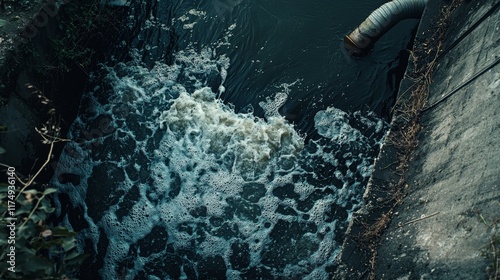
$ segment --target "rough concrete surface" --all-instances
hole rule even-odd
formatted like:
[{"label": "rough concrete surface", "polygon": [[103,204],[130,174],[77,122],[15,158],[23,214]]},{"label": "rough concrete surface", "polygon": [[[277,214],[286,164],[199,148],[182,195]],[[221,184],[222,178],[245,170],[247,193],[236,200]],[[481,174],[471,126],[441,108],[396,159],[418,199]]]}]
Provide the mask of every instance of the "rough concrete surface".
[{"label": "rough concrete surface", "polygon": [[[500,217],[500,65],[496,65],[438,105],[423,113],[421,120],[423,128],[419,135],[419,143],[406,178],[409,190],[403,204],[397,208],[391,224],[382,237],[376,260],[376,279],[487,279],[493,275],[486,272],[487,267],[492,265],[493,260],[483,255],[489,249],[490,238],[499,231],[494,224]],[[500,58],[500,8],[496,10],[441,59],[433,75],[428,104],[430,105]],[[455,17],[444,47],[450,45],[499,1],[471,1],[465,3],[460,15]],[[408,224],[404,223],[430,215],[434,215]]]},{"label": "rough concrete surface", "polygon": [[[364,196],[364,206],[352,217],[338,261],[338,267],[333,279],[469,279],[500,279],[492,270],[494,259],[490,242],[492,237],[500,238],[500,155],[500,4],[498,0],[464,0],[453,15],[443,43],[444,51],[438,59],[429,88],[428,110],[422,113],[420,121],[423,128],[418,135],[418,146],[414,152],[404,177],[406,195],[402,204],[394,208],[396,198],[392,196],[400,186],[401,175],[396,166],[399,161],[397,148],[391,143],[385,143],[375,163],[374,171]],[[415,46],[420,48],[431,37],[439,26],[440,11],[452,1],[438,0],[428,2],[415,39]],[[410,64],[400,88],[400,98],[404,101],[415,82],[410,76],[414,69]],[[386,228],[379,240],[377,232],[367,240],[366,233],[372,231],[380,223]],[[402,117],[396,113],[388,140],[399,129],[397,124]]]}]

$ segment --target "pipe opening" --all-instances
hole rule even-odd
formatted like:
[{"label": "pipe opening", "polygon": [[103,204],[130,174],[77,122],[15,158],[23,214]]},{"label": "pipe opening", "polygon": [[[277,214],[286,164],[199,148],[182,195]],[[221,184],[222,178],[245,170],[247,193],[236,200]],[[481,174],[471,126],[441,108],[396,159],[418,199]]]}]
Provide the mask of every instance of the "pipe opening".
[{"label": "pipe opening", "polygon": [[354,31],[344,37],[344,47],[352,56],[360,56],[366,54],[372,48],[376,41],[401,20],[411,18],[420,18],[422,15],[428,0],[394,0],[383,5],[370,14]]}]

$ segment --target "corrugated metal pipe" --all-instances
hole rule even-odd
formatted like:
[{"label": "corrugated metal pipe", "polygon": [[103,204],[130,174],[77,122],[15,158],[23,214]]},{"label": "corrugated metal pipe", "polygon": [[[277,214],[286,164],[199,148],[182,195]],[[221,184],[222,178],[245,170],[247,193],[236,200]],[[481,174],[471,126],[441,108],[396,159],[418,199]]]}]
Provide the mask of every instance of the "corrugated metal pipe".
[{"label": "corrugated metal pipe", "polygon": [[348,35],[344,37],[344,41],[345,47],[350,54],[355,55],[361,55],[366,52],[372,47],[376,40],[401,20],[409,18],[420,18],[424,10],[428,0],[394,0],[383,5],[369,15],[367,19],[360,24],[355,30]]}]

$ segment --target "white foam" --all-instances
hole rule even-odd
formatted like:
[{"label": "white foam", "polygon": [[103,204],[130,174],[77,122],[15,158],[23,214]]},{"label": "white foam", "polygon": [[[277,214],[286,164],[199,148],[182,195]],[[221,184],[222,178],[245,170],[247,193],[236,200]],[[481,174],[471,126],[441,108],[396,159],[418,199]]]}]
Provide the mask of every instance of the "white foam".
[{"label": "white foam", "polygon": [[234,157],[234,163],[230,166],[232,172],[249,169],[255,164],[259,165],[268,163],[274,155],[293,155],[299,153],[303,146],[303,141],[293,129],[283,118],[273,117],[266,122],[255,118],[249,114],[236,114],[221,102],[215,99],[215,94],[208,88],[203,88],[190,95],[184,92],[175,100],[168,111],[162,114],[161,125],[168,124],[168,129],[179,138],[184,136],[189,129],[198,130],[202,134],[198,144],[203,151],[214,154],[217,160],[227,155]]},{"label": "white foam", "polygon": [[341,110],[334,107],[329,107],[323,111],[319,111],[314,118],[315,122],[315,126],[319,134],[334,141],[342,143],[358,141],[364,137],[359,131],[353,128],[349,124],[349,117],[347,113]]},{"label": "white foam", "polygon": [[[348,185],[347,181],[360,174],[365,178],[371,171],[369,158],[356,163],[359,151],[327,151],[317,142],[307,143],[279,113],[279,109],[287,100],[294,83],[281,85],[273,97],[260,104],[265,112],[266,120],[254,117],[252,113],[236,113],[231,106],[216,98],[225,90],[224,83],[230,63],[226,56],[217,54],[215,49],[204,47],[199,51],[189,48],[175,53],[172,66],[157,62],[151,70],[141,65],[139,51],[131,51],[132,61],[102,68],[108,72],[103,82],[115,92],[101,104],[98,97],[102,97],[105,87],[97,87],[86,97],[93,108],[73,125],[72,130],[76,132],[86,129],[86,123],[102,113],[112,116],[113,134],[106,136],[121,144],[128,143],[118,133],[135,138],[135,149],[121,151],[121,155],[114,155],[100,146],[77,146],[80,164],[74,164],[75,158],[62,154],[62,163],[56,174],[71,172],[82,174],[80,188],[59,184],[61,191],[70,194],[72,204],[91,207],[84,204],[88,179],[94,166],[102,162],[92,157],[92,149],[101,149],[109,155],[105,160],[124,170],[129,166],[146,179],[133,181],[126,171],[125,182],[116,182],[116,189],[128,193],[135,187],[139,188],[139,196],[127,206],[126,216],[118,218],[119,203],[110,206],[98,224],[85,214],[85,218],[91,226],[81,234],[91,239],[96,249],[99,241],[99,228],[103,229],[110,240],[104,259],[105,265],[99,272],[103,279],[118,279],[116,268],[127,257],[131,257],[135,271],[128,272],[127,277],[131,279],[155,256],[137,257],[129,250],[156,226],[163,226],[168,234],[168,242],[175,249],[191,250],[203,257],[222,255],[228,268],[231,245],[234,241],[249,244],[251,266],[260,266],[264,252],[273,248],[270,236],[274,226],[281,220],[291,223],[306,220],[318,227],[318,232],[307,233],[299,240],[304,246],[318,243],[318,249],[295,264],[289,264],[284,269],[270,268],[275,277],[295,276],[300,275],[307,279],[327,279],[325,266],[333,262],[338,248],[334,242],[336,225],[347,221],[325,222],[325,214],[331,205],[344,206],[363,191],[355,185]],[[330,139],[331,143],[352,143],[365,148],[360,151],[368,154],[370,143],[361,131],[349,125],[351,115],[334,108],[329,108],[316,114],[315,125],[319,134]],[[321,164],[329,163],[332,167],[330,176],[341,182],[344,186],[333,186],[329,180],[317,185],[306,178],[318,179],[319,175],[305,168],[315,158],[321,159]],[[317,189],[335,190],[335,194],[325,194],[315,200],[308,211],[303,212],[298,209],[300,203],[306,201]],[[146,136],[132,130],[131,116],[144,116],[145,111],[152,112],[139,122],[151,131]],[[222,81],[216,93],[209,89],[202,77],[216,74]],[[259,184],[260,198],[243,197],[245,184]],[[192,10],[177,20],[187,24],[193,17],[206,17],[203,11]],[[343,159],[348,165],[357,164],[355,172],[335,170]],[[287,186],[290,197],[278,198],[272,191]],[[293,209],[298,216],[276,213],[280,205]],[[317,145],[316,152],[310,153],[304,149],[304,145]],[[136,162],[137,154],[145,154],[147,162]],[[230,230],[226,233],[217,232],[224,226],[216,223],[222,223]],[[229,270],[226,275],[232,277],[238,275],[237,271]],[[366,117],[365,126],[373,126],[372,120]],[[188,278],[182,266],[180,278]],[[146,140],[138,141],[136,136],[144,136]],[[203,230],[204,238],[200,236],[197,230]],[[235,25],[229,25],[228,32],[234,29]],[[196,214],[202,208],[206,213]]]}]

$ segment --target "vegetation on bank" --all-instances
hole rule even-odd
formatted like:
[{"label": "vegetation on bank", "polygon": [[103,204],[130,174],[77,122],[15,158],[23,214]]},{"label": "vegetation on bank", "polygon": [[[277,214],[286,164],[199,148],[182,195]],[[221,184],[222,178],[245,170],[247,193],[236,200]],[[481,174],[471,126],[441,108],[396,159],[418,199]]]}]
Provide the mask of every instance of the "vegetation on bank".
[{"label": "vegetation on bank", "polygon": [[[53,101],[59,95],[71,95],[76,93],[66,91],[63,84],[77,75],[86,80],[89,73],[104,56],[106,48],[116,39],[117,27],[122,12],[113,7],[101,5],[99,0],[40,1],[36,0],[1,0],[0,5],[0,13],[9,13],[17,20],[23,20],[14,14],[29,9],[39,11],[24,30],[19,31],[21,37],[25,30],[36,30],[29,39],[18,37],[23,41],[7,53],[0,74],[0,106],[5,106],[11,98],[19,98],[13,93],[19,90],[18,76],[23,72],[28,73],[29,81],[24,86],[31,95],[21,98],[38,116],[42,125],[33,128],[34,134],[38,136],[34,146],[44,146],[45,155],[33,160],[31,174],[22,174],[21,168],[0,163],[0,205],[1,225],[5,230],[0,231],[0,258],[8,267],[0,272],[0,279],[68,279],[81,263],[86,256],[78,252],[76,246],[76,233],[67,228],[52,224],[50,220],[55,210],[51,200],[57,189],[51,188],[48,183],[54,171],[49,165],[57,158],[56,147],[60,150],[63,141],[70,141],[59,137],[66,132],[60,126],[61,117],[58,108],[66,106]],[[10,133],[8,125],[0,122],[0,140],[3,133]],[[0,147],[0,154],[10,152],[4,148]],[[47,21],[42,23],[44,11]],[[72,97],[79,99],[79,95]]]},{"label": "vegetation on bank", "polygon": [[1,218],[0,223],[5,230],[0,231],[0,257],[7,265],[6,269],[0,270],[0,279],[68,279],[67,273],[76,270],[86,256],[78,252],[76,246],[76,233],[64,227],[52,225],[48,222],[50,216],[55,210],[50,200],[51,196],[56,193],[57,189],[47,187],[47,184],[41,184],[37,182],[38,177],[45,169],[52,160],[54,145],[59,142],[68,140],[59,138],[60,128],[54,123],[49,123],[49,126],[44,126],[36,130],[42,138],[42,143],[50,146],[47,156],[42,165],[29,176],[25,177],[17,171],[15,167],[4,164],[0,164],[6,179],[0,183],[0,212]]}]

